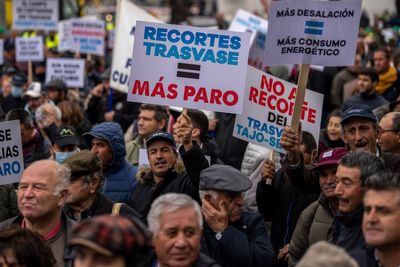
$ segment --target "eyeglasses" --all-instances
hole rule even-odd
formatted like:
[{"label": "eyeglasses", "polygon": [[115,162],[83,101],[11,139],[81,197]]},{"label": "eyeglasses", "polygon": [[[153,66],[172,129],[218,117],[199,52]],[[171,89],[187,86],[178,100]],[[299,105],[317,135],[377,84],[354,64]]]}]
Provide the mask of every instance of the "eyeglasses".
[{"label": "eyeglasses", "polygon": [[398,131],[391,129],[385,129],[387,130],[380,128],[379,127],[379,132],[382,133],[388,132],[392,132],[396,133]]}]

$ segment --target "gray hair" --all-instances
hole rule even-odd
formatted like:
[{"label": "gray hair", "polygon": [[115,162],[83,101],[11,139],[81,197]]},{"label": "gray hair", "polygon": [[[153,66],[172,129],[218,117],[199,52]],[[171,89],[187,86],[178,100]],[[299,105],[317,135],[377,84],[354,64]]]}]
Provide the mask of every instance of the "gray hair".
[{"label": "gray hair", "polygon": [[62,115],[62,113],[59,107],[51,103],[45,103],[41,105],[40,105],[35,112],[35,117],[38,118],[43,118],[48,115],[48,112],[44,109],[47,107],[49,107],[57,120],[61,121]]},{"label": "gray hair", "polygon": [[172,213],[178,210],[186,208],[193,208],[198,218],[198,224],[201,229],[203,226],[203,220],[200,205],[189,196],[185,194],[173,193],[169,193],[160,196],[152,203],[151,208],[147,217],[149,231],[154,235],[158,233],[160,226],[160,218],[163,214],[168,213]]},{"label": "gray hair", "polygon": [[69,185],[71,176],[71,172],[69,168],[67,166],[57,163],[59,162],[54,161],[56,169],[57,184],[56,185],[54,192],[55,195],[59,194],[61,191],[67,189],[67,188]]},{"label": "gray hair", "polygon": [[218,197],[218,191],[214,190],[200,190],[199,192],[200,200],[203,201],[204,196],[207,194],[211,195],[212,199],[216,200]]},{"label": "gray hair", "polygon": [[400,175],[396,173],[386,172],[382,174],[375,174],[368,177],[365,182],[365,186],[367,190],[372,189],[370,190],[385,191],[396,190],[400,190]]}]

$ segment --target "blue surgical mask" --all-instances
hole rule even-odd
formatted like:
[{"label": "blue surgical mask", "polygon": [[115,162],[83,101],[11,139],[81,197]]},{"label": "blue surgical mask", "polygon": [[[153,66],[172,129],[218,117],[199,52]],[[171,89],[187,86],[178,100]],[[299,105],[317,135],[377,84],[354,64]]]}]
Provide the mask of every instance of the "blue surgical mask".
[{"label": "blue surgical mask", "polygon": [[59,163],[61,164],[64,160],[76,153],[78,151],[74,150],[76,151],[66,152],[57,152],[56,150],[55,155],[55,160]]},{"label": "blue surgical mask", "polygon": [[23,90],[21,87],[13,86],[12,85],[12,89],[11,93],[13,97],[21,97]]}]

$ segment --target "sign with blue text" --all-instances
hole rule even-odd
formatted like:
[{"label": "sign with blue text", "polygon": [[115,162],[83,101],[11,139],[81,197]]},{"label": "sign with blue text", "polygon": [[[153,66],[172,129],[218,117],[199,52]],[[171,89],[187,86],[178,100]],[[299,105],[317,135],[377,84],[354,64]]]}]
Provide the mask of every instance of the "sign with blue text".
[{"label": "sign with blue text", "polygon": [[269,29],[267,35],[266,52],[265,56],[269,65],[286,64],[311,64],[325,66],[337,66],[352,65],[354,62],[361,10],[361,0],[335,1],[311,1],[300,0],[296,1],[272,1],[269,17]]},{"label": "sign with blue text", "polygon": [[262,18],[242,9],[239,9],[236,14],[229,27],[228,30],[232,31],[245,32],[249,32],[253,35],[251,37],[251,41],[248,64],[261,70],[265,70],[267,66],[267,60],[264,56],[266,47],[266,36],[268,28],[268,21]]},{"label": "sign with blue text", "polygon": [[162,24],[138,21],[136,25],[135,43],[133,51],[132,64],[128,96],[128,101],[177,106],[238,114],[242,112],[243,99],[245,87],[250,37],[250,33],[244,33],[200,28],[187,26]]},{"label": "sign with blue text", "polygon": [[110,81],[111,88],[127,93],[128,89],[129,78],[132,62],[132,51],[135,37],[136,21],[138,20],[154,22],[161,22],[161,21],[152,16],[142,9],[127,0],[119,0],[119,3],[117,13],[117,22],[115,32],[113,49],[112,66]]},{"label": "sign with blue text", "polygon": [[13,29],[24,30],[57,30],[57,25],[59,18],[59,0],[37,0],[33,1],[29,0],[12,0],[13,20]]},{"label": "sign with blue text", "polygon": [[22,148],[21,137],[20,124],[18,120],[14,120],[12,121],[0,122],[0,185],[8,184],[18,182],[22,173],[24,169],[23,152]]},{"label": "sign with blue text", "polygon": [[71,39],[72,40],[71,45],[72,46],[70,50],[77,52],[96,55],[103,56],[105,51],[105,25],[104,21],[99,20],[95,19],[74,19],[70,21]]},{"label": "sign with blue text", "polygon": [[[290,126],[295,103],[296,91],[296,85],[290,83],[268,74],[249,66],[247,73],[247,83],[243,111],[242,115],[237,115],[233,132],[233,136],[258,145],[272,149],[281,153],[285,153],[284,149],[280,146],[279,142],[283,132],[284,126]],[[311,133],[317,144],[319,139],[320,125],[322,113],[323,95],[310,90],[306,90],[305,99],[301,112],[302,130]]]}]

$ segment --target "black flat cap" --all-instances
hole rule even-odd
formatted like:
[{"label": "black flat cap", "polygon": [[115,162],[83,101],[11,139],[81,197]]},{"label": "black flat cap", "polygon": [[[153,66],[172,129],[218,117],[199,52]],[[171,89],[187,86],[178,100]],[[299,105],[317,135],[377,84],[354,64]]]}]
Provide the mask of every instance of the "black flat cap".
[{"label": "black flat cap", "polygon": [[235,192],[242,192],[246,191],[252,187],[252,183],[245,174],[234,168],[228,165],[223,165],[215,164],[203,170],[200,174],[200,179],[199,190],[217,190]]}]

